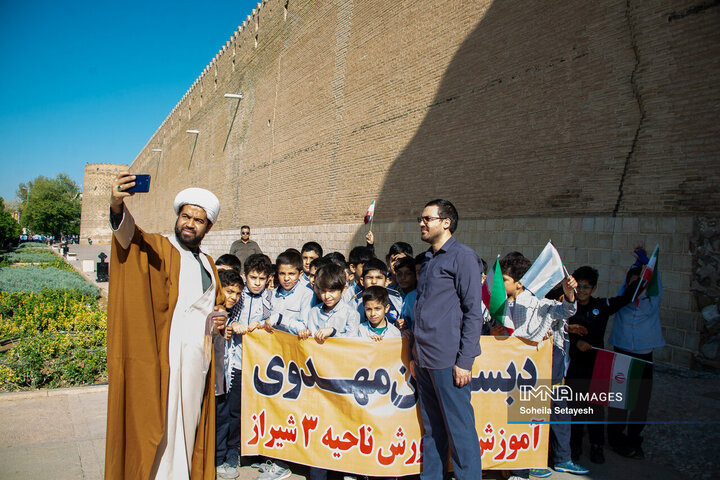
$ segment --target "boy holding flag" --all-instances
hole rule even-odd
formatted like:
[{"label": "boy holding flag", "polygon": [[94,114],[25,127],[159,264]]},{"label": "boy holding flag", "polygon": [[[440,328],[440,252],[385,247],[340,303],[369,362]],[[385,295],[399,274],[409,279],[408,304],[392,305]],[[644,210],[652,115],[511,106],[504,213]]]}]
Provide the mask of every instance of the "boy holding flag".
[{"label": "boy holding flag", "polygon": [[[634,252],[637,260],[626,275],[626,282],[621,288],[620,295],[635,282],[641,280],[632,301],[616,313],[609,341],[614,347],[614,351],[649,362],[653,361],[653,350],[665,345],[660,322],[661,285],[659,276],[658,263],[659,249],[657,245],[652,256],[649,260],[642,246],[638,246]],[[652,387],[653,368],[651,363],[643,370],[642,379],[643,384],[635,408],[629,411],[609,407],[608,418],[609,422],[630,422],[608,424],[608,439],[611,446],[623,455],[636,458],[644,458],[641,433],[645,425]],[[627,436],[624,432],[627,427]]]}]

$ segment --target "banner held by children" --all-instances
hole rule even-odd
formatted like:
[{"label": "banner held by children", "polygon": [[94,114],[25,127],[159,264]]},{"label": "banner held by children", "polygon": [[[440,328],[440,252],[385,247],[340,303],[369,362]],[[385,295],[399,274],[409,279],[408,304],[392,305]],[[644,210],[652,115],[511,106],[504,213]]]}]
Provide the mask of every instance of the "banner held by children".
[{"label": "banner held by children", "polygon": [[[258,330],[244,337],[243,371],[247,373],[242,382],[242,455],[263,455],[297,463],[362,475],[395,476],[414,474],[421,472],[422,456],[421,431],[415,386],[408,369],[409,345],[404,339],[386,339],[377,343],[360,339],[334,338],[319,344],[312,339],[301,341],[292,335],[277,331],[272,334]],[[549,425],[533,424],[507,424],[507,409],[520,384],[533,385],[550,376],[551,362],[551,342],[544,342],[539,348],[513,337],[481,337],[482,354],[475,362],[472,381],[473,403],[484,468],[496,469],[544,467],[547,463]]]}]

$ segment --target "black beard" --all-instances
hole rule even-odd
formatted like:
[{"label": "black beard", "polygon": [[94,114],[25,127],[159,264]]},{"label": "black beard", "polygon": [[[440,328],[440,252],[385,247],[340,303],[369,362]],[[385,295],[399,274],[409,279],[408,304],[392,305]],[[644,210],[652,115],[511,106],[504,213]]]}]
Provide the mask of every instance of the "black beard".
[{"label": "black beard", "polygon": [[187,240],[182,237],[182,229],[178,227],[178,222],[176,222],[175,229],[175,235],[178,242],[182,245],[190,250],[197,249],[199,245],[204,237],[204,235],[200,236],[196,235],[190,240]]}]

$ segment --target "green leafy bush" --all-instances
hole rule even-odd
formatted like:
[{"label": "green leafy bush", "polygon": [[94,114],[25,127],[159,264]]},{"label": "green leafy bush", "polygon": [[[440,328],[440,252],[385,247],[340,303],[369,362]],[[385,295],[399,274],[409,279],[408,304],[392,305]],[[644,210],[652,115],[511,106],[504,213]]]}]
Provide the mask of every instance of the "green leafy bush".
[{"label": "green leafy bush", "polygon": [[7,292],[25,291],[30,292],[40,292],[44,289],[69,290],[79,290],[83,296],[96,298],[100,293],[97,287],[88,283],[80,274],[50,266],[43,268],[39,266],[32,265],[21,267],[8,267],[0,268],[0,290]]},{"label": "green leafy bush", "polygon": [[12,293],[0,292],[0,341],[13,346],[0,355],[0,390],[8,391],[26,388],[53,387],[91,383],[105,379],[106,363],[106,336],[107,314],[98,306],[94,297],[86,298],[77,290],[45,290],[39,293],[17,292]]},{"label": "green leafy bush", "polygon": [[24,250],[26,251],[8,253],[3,257],[8,261],[14,263],[36,263],[51,262],[59,258],[47,250],[47,252],[37,252]]}]

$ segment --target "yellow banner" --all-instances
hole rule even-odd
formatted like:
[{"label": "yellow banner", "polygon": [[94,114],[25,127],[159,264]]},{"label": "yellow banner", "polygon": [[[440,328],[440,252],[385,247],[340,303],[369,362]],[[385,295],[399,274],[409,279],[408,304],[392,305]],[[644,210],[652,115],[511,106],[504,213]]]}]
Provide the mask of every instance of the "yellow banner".
[{"label": "yellow banner", "polygon": [[[360,339],[332,338],[319,345],[313,338],[301,341],[292,335],[278,331],[271,334],[259,330],[245,336],[243,344],[242,417],[242,455],[263,455],[297,463],[362,475],[399,476],[420,473],[422,461],[421,423],[414,383],[407,368],[409,349],[407,341],[400,339],[385,339],[380,342]],[[519,384],[534,386],[551,377],[552,342],[546,341],[539,348],[516,338],[484,336],[481,340],[482,354],[476,359],[473,370],[472,398],[484,469],[514,469],[546,467],[549,426],[536,424],[508,424],[508,409],[519,397]]]}]

